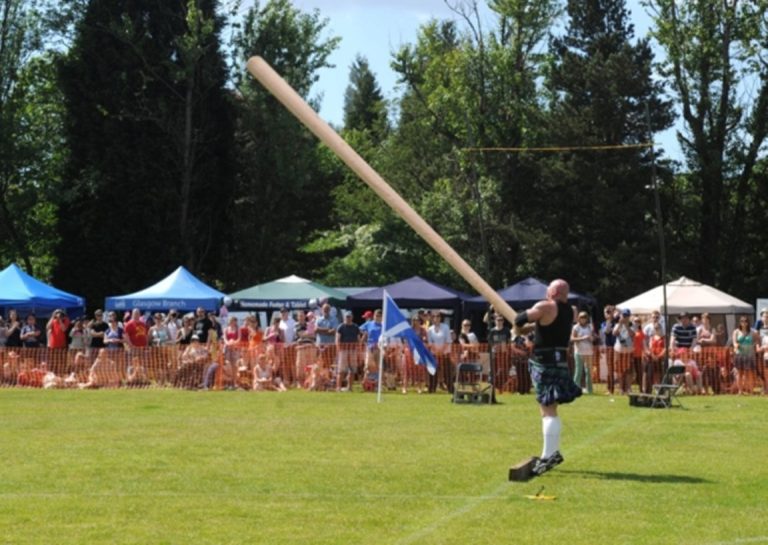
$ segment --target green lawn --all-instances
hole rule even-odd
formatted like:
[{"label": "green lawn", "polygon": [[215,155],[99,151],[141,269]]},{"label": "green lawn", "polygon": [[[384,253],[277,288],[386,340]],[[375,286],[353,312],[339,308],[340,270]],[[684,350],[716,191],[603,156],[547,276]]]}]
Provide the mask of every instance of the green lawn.
[{"label": "green lawn", "polygon": [[[626,398],[596,395],[562,408],[564,465],[529,483],[507,483],[509,465],[540,450],[540,422],[533,397],[505,395],[501,406],[453,406],[446,395],[386,394],[380,405],[372,394],[354,393],[129,391],[40,391],[0,389],[0,544],[162,544],[293,543],[305,545],[338,543],[395,544],[507,543],[592,544],[596,543],[721,544],[768,543],[768,471],[766,461],[768,399],[731,396],[682,398],[687,410],[629,408]],[[533,501],[524,497],[541,490],[555,501]]]}]

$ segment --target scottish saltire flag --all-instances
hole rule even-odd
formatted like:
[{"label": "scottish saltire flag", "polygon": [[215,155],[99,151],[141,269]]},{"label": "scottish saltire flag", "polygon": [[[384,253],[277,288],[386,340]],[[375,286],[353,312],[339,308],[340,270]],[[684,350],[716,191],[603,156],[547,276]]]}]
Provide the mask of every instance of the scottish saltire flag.
[{"label": "scottish saltire flag", "polygon": [[388,293],[384,289],[382,306],[383,310],[382,339],[397,337],[404,340],[409,346],[412,352],[416,364],[421,365],[426,365],[428,372],[432,375],[435,375],[437,366],[435,357],[427,348],[412,328],[409,322],[402,312]]}]

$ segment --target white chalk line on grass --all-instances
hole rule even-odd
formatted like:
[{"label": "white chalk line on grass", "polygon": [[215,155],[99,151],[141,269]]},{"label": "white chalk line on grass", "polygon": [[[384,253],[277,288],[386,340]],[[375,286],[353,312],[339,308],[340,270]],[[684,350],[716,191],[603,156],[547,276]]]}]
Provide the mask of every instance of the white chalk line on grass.
[{"label": "white chalk line on grass", "polygon": [[[424,500],[477,501],[500,500],[507,499],[497,494],[487,495],[449,495],[427,494],[384,494],[356,493],[351,496],[347,494],[288,492],[265,492],[237,493],[236,497],[299,499],[360,501],[379,500]],[[76,497],[81,498],[88,497],[95,498],[114,497],[127,498],[144,498],[148,497],[157,498],[164,497],[168,498],[183,497],[210,497],[233,498],[233,492],[206,492],[196,493],[188,492],[137,492],[133,493],[119,492],[96,492],[92,493],[74,492],[12,492],[0,493],[0,499],[46,498],[51,499]]]},{"label": "white chalk line on grass", "polygon": [[[461,506],[433,521],[410,535],[406,536],[395,542],[398,545],[407,545],[418,541],[436,531],[447,522],[454,520],[456,516],[464,514],[472,510],[488,499],[508,499],[502,493],[509,491],[509,482],[503,482],[486,495],[474,497]],[[568,443],[567,452],[571,454],[578,452],[592,446],[598,440],[626,426],[633,421],[642,418],[647,413],[638,411],[607,426],[573,444]],[[568,426],[564,426],[566,433],[568,432]]]}]

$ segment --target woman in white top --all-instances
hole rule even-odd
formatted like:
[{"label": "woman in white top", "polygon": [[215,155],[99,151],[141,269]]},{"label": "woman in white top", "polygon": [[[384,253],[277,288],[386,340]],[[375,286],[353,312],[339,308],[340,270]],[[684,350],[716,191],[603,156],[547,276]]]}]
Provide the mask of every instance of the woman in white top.
[{"label": "woman in white top", "polygon": [[577,322],[573,327],[571,336],[571,340],[574,345],[574,355],[575,365],[574,382],[581,387],[582,371],[585,376],[585,388],[582,389],[584,393],[593,394],[593,389],[591,371],[592,371],[594,360],[594,350],[593,346],[594,334],[588,312],[583,311],[579,313]]},{"label": "woman in white top", "polygon": [[428,392],[432,393],[436,392],[439,376],[444,388],[453,393],[453,388],[452,371],[449,358],[451,343],[451,336],[450,329],[447,324],[443,323],[443,316],[440,311],[436,311],[433,315],[432,323],[429,327],[427,331],[428,342],[437,362],[437,369],[435,375],[428,375]]},{"label": "woman in white top", "polygon": [[615,338],[614,351],[614,374],[619,380],[622,395],[626,395],[630,392],[633,379],[633,375],[631,363],[631,359],[634,347],[634,338],[635,332],[630,323],[631,311],[628,309],[622,309],[619,320],[613,328],[613,334]]},{"label": "woman in white top", "polygon": [[476,361],[478,354],[478,348],[479,342],[475,333],[471,331],[471,322],[468,320],[463,320],[462,327],[459,337],[459,341],[462,347],[462,351],[461,360],[467,362]]}]

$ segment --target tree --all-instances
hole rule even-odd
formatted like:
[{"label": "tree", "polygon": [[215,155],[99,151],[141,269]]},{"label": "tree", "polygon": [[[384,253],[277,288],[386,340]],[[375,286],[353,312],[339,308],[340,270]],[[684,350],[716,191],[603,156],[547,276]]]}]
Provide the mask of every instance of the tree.
[{"label": "tree", "polygon": [[167,2],[136,1],[125,5],[104,0],[91,0],[77,27],[76,38],[60,69],[60,80],[65,99],[70,156],[66,177],[71,190],[62,201],[62,241],[59,272],[62,277],[80,280],[88,278],[85,295],[91,300],[139,288],[182,263],[204,276],[217,268],[227,223],[222,220],[232,199],[233,177],[230,157],[233,128],[230,98],[226,89],[226,67],[220,51],[219,36],[223,24],[214,0],[195,0]]},{"label": "tree", "polygon": [[[248,10],[233,43],[238,120],[235,143],[238,169],[236,199],[229,215],[236,218],[232,235],[224,241],[228,254],[237,256],[220,274],[230,284],[254,283],[297,272],[309,277],[322,266],[317,257],[297,251],[311,239],[313,231],[327,228],[330,224],[331,206],[330,193],[338,181],[327,177],[319,166],[321,155],[317,141],[262,86],[243,70],[246,59],[259,54],[302,96],[307,98],[319,70],[328,65],[327,59],[338,42],[338,38],[321,38],[328,21],[320,19],[318,11],[308,15],[294,8],[288,0],[271,0],[261,7],[258,3]],[[316,107],[317,99],[309,101]]]},{"label": "tree", "polygon": [[49,198],[58,185],[62,158],[61,133],[61,100],[54,82],[51,54],[46,54],[43,47],[43,36],[45,32],[40,3],[29,0],[6,0],[0,7],[0,229],[4,234],[0,239],[0,262],[20,261],[30,273],[46,278],[50,275],[54,262],[52,250],[56,243],[56,206]]},{"label": "tree", "polygon": [[[472,150],[485,147],[534,145],[540,139],[542,114],[537,85],[543,67],[542,42],[556,15],[555,2],[515,0],[505,0],[489,3],[496,16],[495,27],[485,32],[475,3],[457,5],[456,10],[464,24],[463,32],[455,22],[430,22],[422,27],[416,44],[402,47],[392,63],[406,89],[400,105],[399,124],[389,145],[391,181],[406,195],[417,198],[416,207],[445,238],[493,284],[501,285],[524,270],[521,243],[528,229],[520,219],[526,212],[525,199],[533,172],[530,162],[516,154],[482,154]],[[445,278],[457,283],[455,275],[441,261],[433,264]]]},{"label": "tree", "polygon": [[655,24],[653,34],[667,55],[660,74],[670,81],[683,116],[684,128],[678,135],[690,172],[684,177],[693,195],[699,196],[693,220],[697,223],[689,243],[689,260],[697,277],[736,293],[758,293],[766,278],[762,261],[753,251],[761,252],[764,244],[756,239],[744,240],[748,235],[762,230],[761,223],[760,202],[765,203],[765,164],[764,147],[768,133],[768,65],[765,60],[768,49],[768,6],[763,2],[741,2],[737,0],[718,2],[675,2],[671,0],[650,0],[644,3],[650,8]]},{"label": "tree", "polygon": [[[613,301],[624,293],[636,291],[659,279],[658,252],[652,194],[649,189],[652,157],[648,148],[635,148],[569,152],[542,157],[540,185],[529,202],[532,221],[543,228],[550,243],[539,255],[539,268],[550,273],[543,276],[565,275],[576,285],[592,286],[598,278],[597,296]],[[552,65],[545,85],[550,99],[549,143],[555,146],[614,146],[642,144],[648,140],[646,108],[649,112],[653,132],[668,128],[673,120],[670,102],[664,99],[664,86],[652,77],[653,52],[647,39],[634,40],[634,32],[623,0],[571,1],[567,5],[568,24],[563,35],[551,40]]]},{"label": "tree", "polygon": [[344,109],[344,130],[370,131],[375,141],[381,141],[388,131],[386,104],[380,88],[365,58],[358,55],[350,68],[349,84],[345,92]]}]

